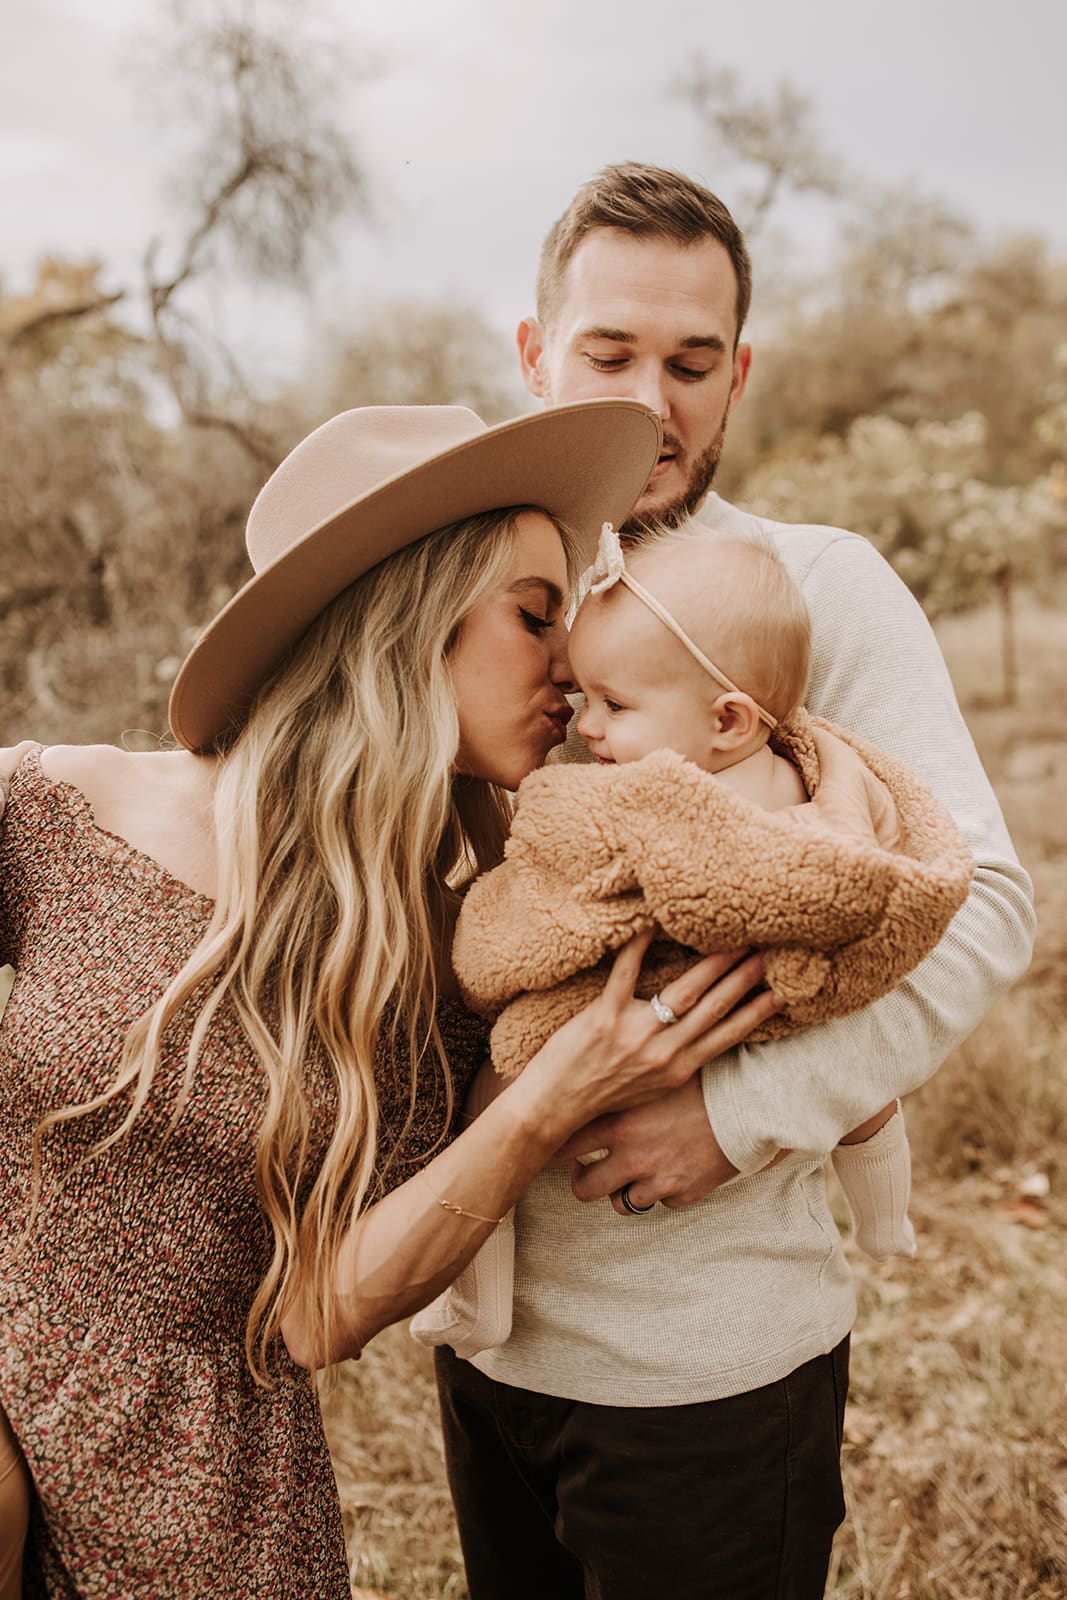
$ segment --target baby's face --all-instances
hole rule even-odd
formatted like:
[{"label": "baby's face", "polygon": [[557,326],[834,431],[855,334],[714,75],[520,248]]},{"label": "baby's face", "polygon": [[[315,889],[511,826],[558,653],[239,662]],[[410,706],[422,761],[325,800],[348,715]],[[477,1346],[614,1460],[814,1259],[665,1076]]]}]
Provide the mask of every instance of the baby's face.
[{"label": "baby's face", "polygon": [[586,698],[576,726],[599,764],[621,764],[636,761],[655,750],[669,748],[710,771],[708,740],[709,692],[701,670],[646,606],[620,584],[604,595],[591,595],[579,609],[569,637],[568,651],[572,674]]}]

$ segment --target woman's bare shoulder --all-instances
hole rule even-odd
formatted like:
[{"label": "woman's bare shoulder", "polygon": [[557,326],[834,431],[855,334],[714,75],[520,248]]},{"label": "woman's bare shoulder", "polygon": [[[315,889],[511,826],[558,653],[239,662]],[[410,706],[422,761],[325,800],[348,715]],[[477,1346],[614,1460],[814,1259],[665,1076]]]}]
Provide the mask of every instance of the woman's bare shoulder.
[{"label": "woman's bare shoulder", "polygon": [[209,792],[213,762],[208,758],[194,757],[184,750],[127,751],[112,745],[55,745],[47,747],[42,754],[42,765],[49,778],[74,785],[96,804],[123,809],[132,804],[135,808],[144,803],[154,806],[170,801],[180,807],[197,799],[202,791]]},{"label": "woman's bare shoulder", "polygon": [[112,745],[65,745],[41,746],[38,741],[26,740],[17,745],[0,749],[0,794],[5,793],[15,772],[30,751],[39,748],[41,752],[41,767],[49,780],[72,784],[89,795],[121,786],[128,755]]},{"label": "woman's bare shoulder", "polygon": [[42,752],[42,766],[51,779],[72,784],[80,788],[96,783],[121,780],[130,770],[131,754],[113,745],[103,744],[85,745],[57,744],[48,746]]},{"label": "woman's bare shoulder", "polygon": [[26,756],[37,745],[37,741],[29,739],[9,747],[0,747],[0,782],[7,783]]}]

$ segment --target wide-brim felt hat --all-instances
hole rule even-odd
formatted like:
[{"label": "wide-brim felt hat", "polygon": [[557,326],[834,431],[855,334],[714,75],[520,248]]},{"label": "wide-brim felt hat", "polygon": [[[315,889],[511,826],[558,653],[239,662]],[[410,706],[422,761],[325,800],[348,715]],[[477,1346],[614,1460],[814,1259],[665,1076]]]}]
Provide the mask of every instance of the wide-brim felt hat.
[{"label": "wide-brim felt hat", "polygon": [[652,473],[661,445],[661,428],[655,413],[635,400],[599,399],[554,407],[490,427],[466,407],[392,406],[362,408],[339,414],[314,431],[286,457],[261,490],[247,519],[246,542],[254,574],[204,630],[180,669],[170,698],[169,719],[174,736],[190,751],[206,752],[241,724],[256,691],[323,610],[344,589],[390,555],[436,529],[486,511],[513,506],[539,507],[573,530],[589,563],[593,560],[602,523],[620,524],[628,517]]}]

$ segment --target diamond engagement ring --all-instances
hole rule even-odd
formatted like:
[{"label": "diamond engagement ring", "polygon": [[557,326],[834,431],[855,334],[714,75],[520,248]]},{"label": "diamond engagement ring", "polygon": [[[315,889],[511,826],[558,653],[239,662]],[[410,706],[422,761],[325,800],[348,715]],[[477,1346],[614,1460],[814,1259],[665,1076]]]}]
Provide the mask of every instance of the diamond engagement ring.
[{"label": "diamond engagement ring", "polygon": [[665,1026],[676,1023],[679,1019],[672,1009],[660,997],[658,993],[651,997],[649,1003],[658,1021]]},{"label": "diamond engagement ring", "polygon": [[656,1202],[646,1206],[639,1206],[633,1203],[630,1194],[631,1184],[627,1183],[620,1189],[620,1196],[624,1209],[632,1215],[642,1215],[652,1210]]}]

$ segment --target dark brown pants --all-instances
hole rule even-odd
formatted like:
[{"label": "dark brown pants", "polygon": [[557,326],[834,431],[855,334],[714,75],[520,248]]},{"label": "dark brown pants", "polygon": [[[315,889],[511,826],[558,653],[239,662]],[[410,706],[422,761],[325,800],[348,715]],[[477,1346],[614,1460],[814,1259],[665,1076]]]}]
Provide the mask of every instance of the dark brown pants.
[{"label": "dark brown pants", "polygon": [[808,1362],[780,1382],[724,1400],[670,1407],[624,1408],[578,1403],[498,1384],[444,1347],[437,1352],[437,1373],[449,1474],[472,1600],[778,1600],[819,1600],[824,1590],[833,1534],[844,1516],[839,1457],[848,1377],[848,1339],[831,1353]]}]

